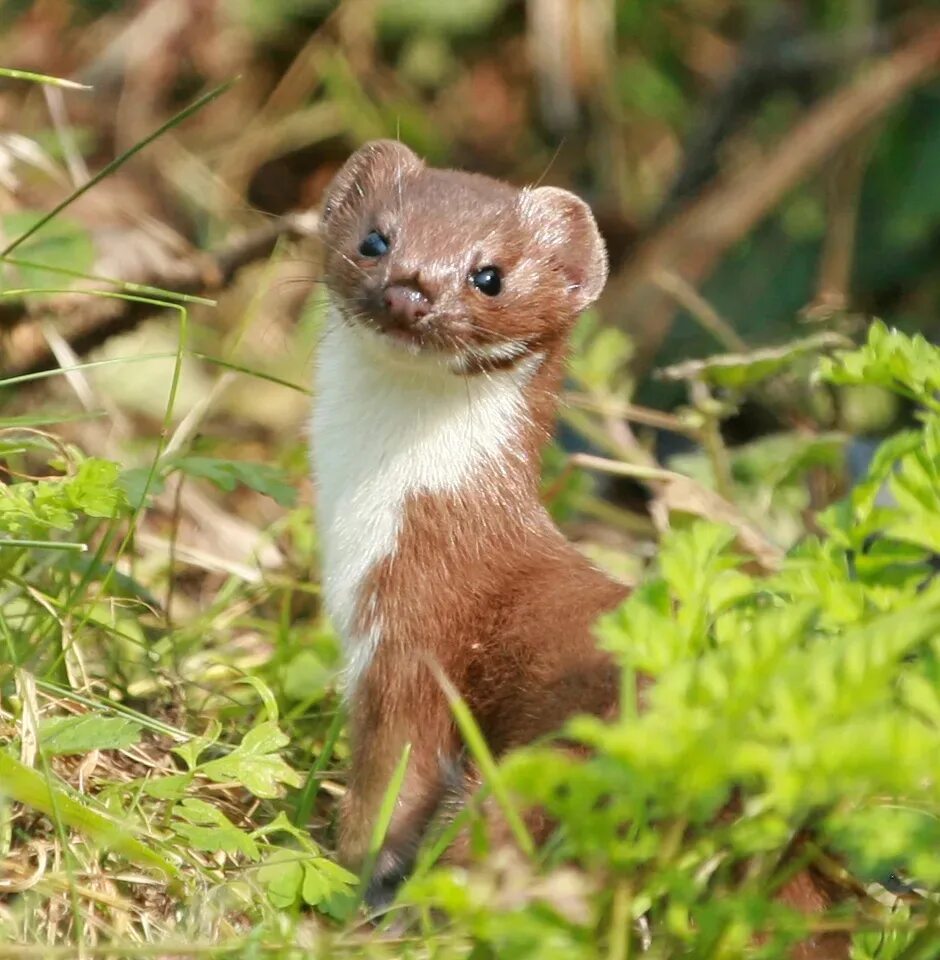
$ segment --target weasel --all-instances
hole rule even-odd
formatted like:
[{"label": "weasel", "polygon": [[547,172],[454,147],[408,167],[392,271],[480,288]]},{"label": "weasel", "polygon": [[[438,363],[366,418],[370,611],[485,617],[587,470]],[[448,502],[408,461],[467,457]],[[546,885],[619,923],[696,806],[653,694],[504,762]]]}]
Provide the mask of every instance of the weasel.
[{"label": "weasel", "polygon": [[605,246],[588,205],[572,193],[553,187],[517,188],[477,174],[428,167],[402,143],[376,140],[352,155],[326,190],[321,216],[325,275],[331,306],[317,365],[312,434],[325,604],[344,644],[353,754],[340,831],[340,856],[351,867],[363,862],[382,798],[407,743],[413,746],[405,777],[366,900],[382,906],[408,872],[421,837],[452,789],[466,777],[460,739],[430,662],[444,672],[467,702],[495,755],[556,730],[577,711],[614,716],[619,698],[619,671],[591,637],[594,620],[626,598],[627,588],[593,566],[557,529],[538,498],[540,450],[552,432],[570,332],[580,313],[600,295],[608,274]]}]

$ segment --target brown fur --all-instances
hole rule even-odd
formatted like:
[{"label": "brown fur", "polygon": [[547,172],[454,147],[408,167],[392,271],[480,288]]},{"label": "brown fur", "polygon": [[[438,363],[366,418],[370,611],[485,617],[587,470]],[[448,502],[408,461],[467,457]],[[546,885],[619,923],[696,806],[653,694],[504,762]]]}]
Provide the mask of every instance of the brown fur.
[{"label": "brown fur", "polygon": [[[596,617],[624,599],[627,589],[592,566],[558,531],[538,500],[539,454],[553,426],[568,337],[579,312],[598,296],[606,278],[605,249],[587,205],[566,191],[546,187],[524,196],[515,188],[477,175],[426,168],[411,151],[397,143],[380,140],[353,155],[328,190],[323,209],[327,283],[349,321],[383,328],[383,292],[389,284],[412,284],[434,307],[428,321],[402,331],[424,350],[456,350],[519,341],[544,358],[525,392],[529,419],[507,459],[461,496],[419,495],[408,501],[396,553],[375,566],[361,598],[360,626],[366,629],[377,616],[383,626],[381,643],[351,701],[352,763],[341,831],[341,856],[352,866],[362,863],[382,799],[406,743],[412,743],[411,759],[377,868],[377,877],[391,887],[407,873],[417,846],[445,798],[472,780],[446,700],[427,663],[433,660],[464,697],[496,755],[556,730],[575,712],[613,716],[619,697],[619,675],[608,656],[596,648],[591,631]],[[806,870],[781,890],[781,899],[806,912],[825,909],[833,896]],[[504,293],[491,299],[472,289],[465,278],[488,264],[500,266],[506,279]],[[371,229],[391,240],[389,255],[373,259],[358,254],[358,245]],[[464,376],[482,376],[516,361],[476,359],[465,364]],[[551,825],[536,812],[530,825],[543,837]],[[800,953],[802,958],[846,955],[822,951]]]}]

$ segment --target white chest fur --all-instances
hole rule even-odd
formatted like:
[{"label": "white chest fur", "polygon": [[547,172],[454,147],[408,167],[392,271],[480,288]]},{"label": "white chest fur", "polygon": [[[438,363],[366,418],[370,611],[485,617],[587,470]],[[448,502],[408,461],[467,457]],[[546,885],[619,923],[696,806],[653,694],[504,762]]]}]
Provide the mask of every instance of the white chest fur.
[{"label": "white chest fur", "polygon": [[445,363],[423,356],[413,356],[365,328],[353,328],[333,316],[319,348],[312,427],[312,448],[326,608],[342,639],[346,657],[346,685],[350,692],[366,669],[382,635],[382,623],[375,619],[365,631],[358,629],[362,609],[375,599],[363,596],[363,584],[376,563],[395,553],[407,498],[416,493],[458,493],[481,476],[484,467],[512,455],[515,437],[526,415],[523,388],[535,366],[524,361],[510,370],[466,378],[455,374]]}]

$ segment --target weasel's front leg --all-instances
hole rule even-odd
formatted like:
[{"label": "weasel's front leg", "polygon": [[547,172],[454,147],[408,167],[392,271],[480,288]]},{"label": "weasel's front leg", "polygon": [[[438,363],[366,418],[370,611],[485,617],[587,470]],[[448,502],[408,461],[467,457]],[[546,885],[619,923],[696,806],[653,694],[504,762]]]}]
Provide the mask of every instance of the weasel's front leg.
[{"label": "weasel's front leg", "polygon": [[352,752],[349,782],[341,819],[340,849],[341,859],[353,869],[360,869],[366,858],[378,815],[394,773],[408,743],[412,744],[408,765],[386,836],[376,859],[365,900],[370,909],[379,909],[390,904],[398,887],[410,873],[418,847],[449,786],[449,774],[458,762],[458,740],[447,702],[427,668],[416,664],[403,670],[400,663],[393,674],[380,652],[351,700],[351,730]]}]

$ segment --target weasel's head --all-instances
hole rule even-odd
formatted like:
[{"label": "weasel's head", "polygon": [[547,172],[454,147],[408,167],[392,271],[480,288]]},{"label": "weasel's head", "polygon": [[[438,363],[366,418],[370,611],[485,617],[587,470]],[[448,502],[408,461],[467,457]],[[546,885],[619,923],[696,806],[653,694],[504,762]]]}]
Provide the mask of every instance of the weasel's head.
[{"label": "weasel's head", "polygon": [[353,154],[328,187],[322,209],[321,232],[325,247],[325,276],[335,304],[344,322],[369,330],[391,348],[418,354],[437,354],[460,372],[472,373],[511,366],[522,358],[565,339],[578,314],[598,297],[608,276],[606,250],[589,207],[572,193],[552,187],[520,189],[480,175],[427,167],[411,150],[396,141],[374,141]]}]

